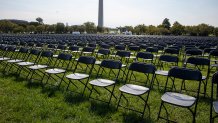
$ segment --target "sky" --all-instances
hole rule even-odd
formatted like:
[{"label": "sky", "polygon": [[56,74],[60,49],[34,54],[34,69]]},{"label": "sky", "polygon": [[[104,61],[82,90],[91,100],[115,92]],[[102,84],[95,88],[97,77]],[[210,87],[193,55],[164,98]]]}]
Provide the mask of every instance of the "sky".
[{"label": "sky", "polygon": [[[124,26],[128,25],[135,26],[139,24],[152,25],[157,25],[161,24],[164,18],[168,18],[172,24],[176,21],[184,25],[195,25],[203,23],[218,27],[218,0],[104,0],[104,27],[115,27]],[[98,0],[0,0],[0,19],[18,19],[30,21],[35,21],[36,18],[39,17],[43,18],[45,24],[54,24],[58,22],[68,23],[68,25],[79,25],[85,22],[89,21],[94,22],[97,26],[98,20]]]}]

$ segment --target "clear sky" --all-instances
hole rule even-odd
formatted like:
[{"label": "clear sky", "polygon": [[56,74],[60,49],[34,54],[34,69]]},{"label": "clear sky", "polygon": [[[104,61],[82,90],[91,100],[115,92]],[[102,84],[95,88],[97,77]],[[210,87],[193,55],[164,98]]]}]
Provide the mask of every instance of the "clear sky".
[{"label": "clear sky", "polygon": [[[104,0],[104,25],[107,27],[116,27],[121,26],[130,25],[134,26],[138,24],[152,25],[156,25],[161,24],[164,18],[169,18],[171,23],[177,21],[184,25],[196,25],[202,23],[206,23],[218,27],[218,0]],[[39,17],[43,18],[44,22],[50,24],[54,24],[58,22],[68,23],[70,25],[77,25],[89,21],[93,22],[97,25],[98,15],[98,0],[0,0],[0,19],[20,19],[30,21],[35,21],[35,18]]]}]

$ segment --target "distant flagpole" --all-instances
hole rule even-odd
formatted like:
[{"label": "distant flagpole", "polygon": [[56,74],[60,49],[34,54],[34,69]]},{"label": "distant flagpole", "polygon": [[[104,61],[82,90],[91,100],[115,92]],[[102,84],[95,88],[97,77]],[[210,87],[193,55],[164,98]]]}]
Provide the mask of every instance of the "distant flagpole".
[{"label": "distant flagpole", "polygon": [[99,0],[99,5],[98,18],[98,27],[103,27],[104,25],[104,19],[103,6],[103,0]]}]

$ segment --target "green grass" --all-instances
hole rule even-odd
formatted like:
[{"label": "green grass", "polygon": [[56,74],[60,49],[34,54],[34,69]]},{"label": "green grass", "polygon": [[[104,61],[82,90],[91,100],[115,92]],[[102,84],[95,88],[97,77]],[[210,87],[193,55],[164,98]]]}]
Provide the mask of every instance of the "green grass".
[{"label": "green grass", "polygon": [[[151,91],[148,102],[151,109],[151,118],[149,119],[147,109],[143,120],[140,116],[142,115],[132,111],[126,110],[120,107],[117,112],[116,110],[117,102],[114,98],[109,108],[106,103],[100,102],[96,100],[88,99],[89,92],[86,88],[85,97],[81,97],[79,94],[72,92],[77,90],[71,86],[70,91],[65,91],[66,87],[66,84],[62,84],[61,88],[59,90],[53,86],[48,85],[44,88],[41,87],[38,81],[31,83],[24,79],[25,75],[17,79],[14,74],[5,75],[0,71],[0,122],[77,122],[89,122],[93,123],[97,122],[101,123],[114,122],[123,122],[127,123],[140,122],[166,122],[163,120],[157,120],[157,116],[159,108],[161,101],[161,96],[164,92],[162,87],[159,91],[156,85]],[[209,97],[205,98],[201,95],[198,106],[197,110],[196,123],[205,123],[209,122],[209,114],[210,102]],[[170,114],[170,118],[179,122],[191,122],[192,118],[190,112],[186,109],[182,109],[177,107],[171,106],[167,106]],[[134,98],[131,96],[129,96],[130,106],[142,111],[143,105],[138,98]],[[119,94],[119,87],[125,83],[121,80],[117,85],[115,89],[115,94],[118,98]],[[161,85],[163,86],[165,85],[166,77],[158,77]],[[108,100],[108,94],[104,91],[99,91],[104,94],[100,97]],[[188,83],[189,88],[191,89],[195,87],[195,84]],[[210,90],[211,84],[209,84],[207,93],[210,95]],[[138,75],[139,79],[144,79],[144,75]],[[124,99],[120,103],[125,104]],[[162,116],[166,115],[165,114],[163,109]],[[82,88],[78,89],[81,91],[83,86],[78,85]],[[92,80],[95,75],[95,73],[93,73]],[[176,83],[178,88],[180,83]],[[50,83],[54,83],[52,82],[50,79]],[[210,79],[208,82],[210,83]]]}]

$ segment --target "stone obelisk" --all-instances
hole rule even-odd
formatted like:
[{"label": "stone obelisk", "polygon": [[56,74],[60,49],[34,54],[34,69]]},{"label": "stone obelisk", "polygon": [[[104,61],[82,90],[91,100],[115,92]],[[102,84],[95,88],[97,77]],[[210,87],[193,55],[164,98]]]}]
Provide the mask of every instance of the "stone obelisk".
[{"label": "stone obelisk", "polygon": [[104,27],[104,19],[102,18],[104,18],[103,14],[104,16],[103,11],[103,0],[99,0],[99,6],[98,19],[98,27]]}]

